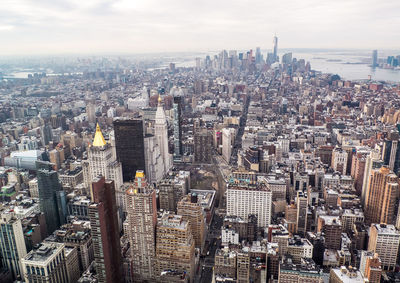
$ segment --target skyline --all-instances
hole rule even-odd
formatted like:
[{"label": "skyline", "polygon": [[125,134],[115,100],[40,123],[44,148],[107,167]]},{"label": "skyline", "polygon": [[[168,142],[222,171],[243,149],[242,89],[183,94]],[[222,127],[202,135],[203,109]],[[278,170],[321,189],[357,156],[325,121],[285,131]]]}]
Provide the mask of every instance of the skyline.
[{"label": "skyline", "polygon": [[143,3],[128,1],[103,1],[93,0],[82,2],[76,0],[60,1],[38,0],[6,1],[0,11],[0,34],[2,41],[0,48],[0,55],[17,55],[66,54],[87,53],[91,54],[112,53],[138,54],[143,53],[198,52],[206,52],[223,49],[246,49],[250,46],[259,46],[271,50],[274,33],[279,37],[279,48],[356,49],[400,49],[399,32],[394,28],[400,24],[400,19],[395,15],[400,8],[398,1],[387,1],[383,4],[375,0],[362,1],[358,0],[348,1],[342,0],[330,3],[323,3],[313,0],[304,1],[300,4],[290,0],[268,2],[256,1],[250,5],[242,1],[223,1],[214,2],[207,0],[202,2],[174,0],[163,6],[161,1],[153,0]]}]

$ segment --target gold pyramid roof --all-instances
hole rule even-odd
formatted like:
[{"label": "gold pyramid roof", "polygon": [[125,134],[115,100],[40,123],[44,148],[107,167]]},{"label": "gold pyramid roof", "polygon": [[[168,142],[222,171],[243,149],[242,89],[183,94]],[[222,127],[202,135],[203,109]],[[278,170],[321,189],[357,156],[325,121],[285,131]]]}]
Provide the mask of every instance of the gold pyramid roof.
[{"label": "gold pyramid roof", "polygon": [[96,132],[93,141],[92,145],[96,147],[106,146],[106,142],[101,131],[99,124],[97,122],[96,128]]}]

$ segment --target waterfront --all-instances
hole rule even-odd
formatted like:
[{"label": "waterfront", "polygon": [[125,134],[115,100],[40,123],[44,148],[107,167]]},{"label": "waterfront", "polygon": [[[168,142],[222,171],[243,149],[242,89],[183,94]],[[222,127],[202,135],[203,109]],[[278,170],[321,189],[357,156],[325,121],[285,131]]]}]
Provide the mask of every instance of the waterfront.
[{"label": "waterfront", "polygon": [[[370,75],[372,80],[393,82],[397,83],[400,82],[400,70],[396,70],[370,67],[371,55],[372,51],[368,50],[330,50],[308,49],[282,49],[279,53],[280,59],[286,52],[292,52],[294,58],[301,59],[310,62],[312,69],[324,73],[330,73],[340,75],[342,79],[351,80],[368,80]],[[219,53],[213,52],[191,53],[185,53],[180,57],[175,54],[156,54],[160,63],[156,66],[147,70],[151,71],[155,69],[168,68],[170,62],[175,62],[177,67],[195,67],[195,57],[202,57],[208,54],[212,57]],[[3,77],[6,78],[27,78],[29,74],[35,73],[31,70],[19,70]],[[400,54],[400,51],[379,51],[379,60],[386,60],[387,56]],[[264,58],[266,58],[266,53],[271,50],[263,50]],[[48,75],[58,75],[49,73]],[[238,50],[238,53],[243,52]],[[43,70],[38,71],[42,72]]]},{"label": "waterfront", "polygon": [[[362,50],[334,50],[330,51],[306,50],[293,50],[293,57],[309,61],[313,70],[340,75],[343,79],[352,80],[366,80],[370,74],[372,80],[380,80],[396,82],[400,82],[400,70],[396,70],[377,68],[374,69],[370,67],[371,55],[372,51]],[[400,52],[396,53],[391,53],[385,50],[379,58],[384,59],[390,54],[400,54]]]}]

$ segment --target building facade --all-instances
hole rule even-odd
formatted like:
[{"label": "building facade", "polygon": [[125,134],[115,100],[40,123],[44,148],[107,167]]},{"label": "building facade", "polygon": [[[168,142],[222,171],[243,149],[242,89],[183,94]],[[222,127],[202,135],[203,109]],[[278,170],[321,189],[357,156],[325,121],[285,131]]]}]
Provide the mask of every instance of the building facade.
[{"label": "building facade", "polygon": [[122,264],[117,210],[115,195],[114,181],[107,180],[103,177],[97,177],[92,181],[93,201],[89,206],[88,210],[91,227],[94,252],[95,265],[99,283],[117,282],[121,282],[122,278]]},{"label": "building facade", "polygon": [[156,254],[157,262],[156,264],[157,276],[161,275],[163,271],[169,270],[184,271],[189,277],[192,283],[194,279],[195,270],[195,256],[194,258],[195,246],[194,241],[190,229],[189,222],[184,220],[181,215],[164,214],[158,221],[156,235]]},{"label": "building facade", "polygon": [[381,259],[382,269],[386,271],[392,271],[395,269],[400,240],[400,233],[393,225],[379,224],[372,224],[370,231],[370,236],[368,244],[368,250],[378,254],[379,258]]},{"label": "building facade", "polygon": [[148,280],[154,280],[155,276],[155,233],[157,218],[156,194],[154,189],[148,185],[143,171],[137,171],[136,174],[134,184],[128,188],[126,192],[127,212],[127,220],[126,237],[130,243],[130,247],[132,272],[132,277],[134,282],[142,282]]},{"label": "building facade", "polygon": [[257,216],[257,223],[259,227],[267,227],[271,222],[272,196],[272,192],[263,184],[256,185],[246,184],[229,184],[226,194],[227,196],[227,215],[243,217],[242,218],[246,220],[251,213]]},{"label": "building facade", "polygon": [[125,182],[129,181],[134,180],[135,174],[137,170],[146,170],[145,165],[144,140],[144,136],[143,119],[118,119],[113,121],[114,128],[115,142],[117,158],[122,165],[123,181]]}]

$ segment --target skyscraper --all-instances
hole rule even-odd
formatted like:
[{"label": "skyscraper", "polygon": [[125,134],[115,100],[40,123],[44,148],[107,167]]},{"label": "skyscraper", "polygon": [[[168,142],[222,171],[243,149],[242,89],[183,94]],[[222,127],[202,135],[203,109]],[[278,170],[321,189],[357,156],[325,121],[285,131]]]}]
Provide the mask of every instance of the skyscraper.
[{"label": "skyscraper", "polygon": [[157,220],[156,193],[154,189],[148,185],[143,171],[137,171],[136,174],[134,184],[126,191],[127,213],[127,237],[130,243],[130,247],[132,263],[132,274],[134,282],[141,282],[154,279],[155,253],[155,232]]},{"label": "skyscraper", "polygon": [[95,123],[96,119],[96,112],[95,105],[92,103],[88,103],[86,107],[86,113],[89,123]]},{"label": "skyscraper", "polygon": [[158,182],[162,179],[165,174],[164,169],[165,171],[163,159],[161,153],[160,147],[157,140],[156,136],[148,134],[144,139],[145,163],[145,169],[146,175],[148,182],[154,184]]},{"label": "skyscraper", "polygon": [[369,183],[370,177],[372,170],[381,168],[383,164],[383,162],[380,158],[380,152],[377,150],[372,150],[368,156],[366,158],[365,167],[365,171],[363,177],[363,181],[361,197],[362,204],[366,205],[365,204],[365,199],[368,187],[369,187]]},{"label": "skyscraper", "polygon": [[49,162],[43,161],[37,161],[36,163],[38,186],[39,197],[40,201],[40,207],[45,216],[47,228],[47,232],[50,234],[54,232],[59,226],[65,223],[66,213],[66,197],[59,180],[57,172],[53,170],[53,164]]},{"label": "skyscraper", "polygon": [[371,225],[369,242],[368,243],[368,250],[378,254],[378,255],[381,260],[382,270],[388,271],[386,270],[392,271],[395,269],[400,240],[400,232],[392,225],[378,224]]},{"label": "skyscraper", "polygon": [[173,107],[174,111],[174,120],[173,124],[174,128],[174,158],[179,159],[181,159],[180,158],[182,154],[182,101],[183,97],[179,96],[175,96],[174,99]]},{"label": "skyscraper", "polygon": [[307,222],[308,202],[307,197],[304,193],[300,192],[297,192],[297,196],[296,200],[297,206],[297,226],[296,224],[297,229],[297,233],[304,236],[306,234]]},{"label": "skyscraper", "polygon": [[164,214],[159,220],[157,224],[156,241],[157,272],[158,277],[164,270],[174,270],[186,273],[190,278],[190,282],[193,282],[194,277],[195,259],[194,253],[195,251],[194,241],[190,229],[188,221],[184,220],[181,215]]},{"label": "skyscraper", "polygon": [[332,152],[332,159],[331,166],[334,170],[340,172],[342,175],[346,175],[348,159],[348,154],[346,151],[339,147],[335,147],[335,148]]},{"label": "skyscraper", "polygon": [[279,62],[278,53],[278,37],[276,36],[274,36],[273,43],[273,52],[274,62]]},{"label": "skyscraper", "polygon": [[91,187],[91,183],[93,179],[99,176],[103,176],[107,179],[113,180],[115,185],[117,204],[121,209],[125,210],[124,205],[123,179],[122,172],[122,167],[120,162],[116,160],[114,156],[113,151],[111,144],[106,142],[101,131],[99,124],[96,125],[96,132],[92,144],[88,149],[88,166],[83,167],[88,169],[85,170],[84,179],[85,179],[84,183]]},{"label": "skyscraper", "polygon": [[123,182],[134,180],[136,170],[145,170],[144,136],[143,121],[142,119],[118,119],[113,122],[114,126],[116,152],[118,160],[122,163]]},{"label": "skyscraper", "polygon": [[99,283],[122,282],[122,263],[117,211],[116,203],[114,182],[103,177],[98,177],[93,180],[92,187],[93,202],[89,206],[88,211],[92,232],[93,243],[96,273],[97,273]]},{"label": "skyscraper", "polygon": [[232,153],[232,149],[234,141],[235,134],[235,130],[232,128],[225,128],[223,129],[222,130],[222,155],[225,161],[229,164]]},{"label": "skyscraper", "polygon": [[385,223],[390,224],[394,223],[396,200],[399,189],[399,179],[386,165],[377,170],[373,170],[370,176],[369,185],[367,189],[364,208],[365,212],[365,221],[367,224],[378,223]]},{"label": "skyscraper", "polygon": [[30,282],[35,283],[42,282],[51,283],[49,282],[69,283],[66,261],[65,246],[63,243],[43,243],[38,248],[33,250],[28,254],[21,261],[23,266],[26,282]]},{"label": "skyscraper", "polygon": [[192,235],[195,242],[195,247],[202,249],[203,244],[205,235],[205,221],[201,204],[198,201],[198,196],[194,193],[193,193],[186,196],[179,201],[177,205],[177,214],[182,215],[184,220],[189,221],[189,224]]},{"label": "skyscraper", "polygon": [[15,217],[14,212],[8,211],[4,211],[1,213],[0,224],[0,257],[3,264],[11,273],[14,280],[16,280],[19,275],[23,280],[24,276],[21,261],[27,253],[27,251],[24,238],[24,234],[21,222],[22,221]]},{"label": "skyscraper", "polygon": [[271,222],[272,198],[272,192],[264,184],[254,185],[246,184],[231,184],[229,185],[226,193],[227,197],[227,215],[238,216],[246,220],[251,213],[257,216],[257,225],[260,227],[267,227]]},{"label": "skyscraper", "polygon": [[291,52],[289,53],[285,53],[282,57],[282,63],[285,64],[291,64],[292,62],[292,54]]},{"label": "skyscraper", "polygon": [[373,67],[377,67],[378,65],[378,52],[377,50],[373,50],[372,55],[372,64],[371,66]]},{"label": "skyscraper", "polygon": [[399,175],[400,171],[400,141],[399,132],[395,131],[389,133],[387,138],[385,138],[384,142],[384,146],[382,152],[382,159],[385,165],[387,165],[395,174]]},{"label": "skyscraper", "polygon": [[169,152],[168,139],[168,128],[165,113],[163,107],[161,103],[162,101],[161,96],[159,96],[158,101],[158,105],[155,118],[155,135],[157,139],[158,144],[160,148],[160,152],[163,160],[164,169],[164,173],[163,175],[167,173],[172,166],[172,160],[171,156]]},{"label": "skyscraper", "polygon": [[206,129],[201,129],[194,134],[194,158],[195,162],[202,163],[211,163],[212,159],[211,151],[212,151],[213,138],[210,132]]},{"label": "skyscraper", "polygon": [[361,254],[360,267],[360,271],[364,277],[368,279],[369,281],[367,282],[380,282],[382,272],[381,261],[377,253],[375,253],[371,251],[362,251]]},{"label": "skyscraper", "polygon": [[257,64],[261,63],[262,59],[262,55],[261,52],[260,47],[256,47],[256,53],[255,60],[256,64]]}]

